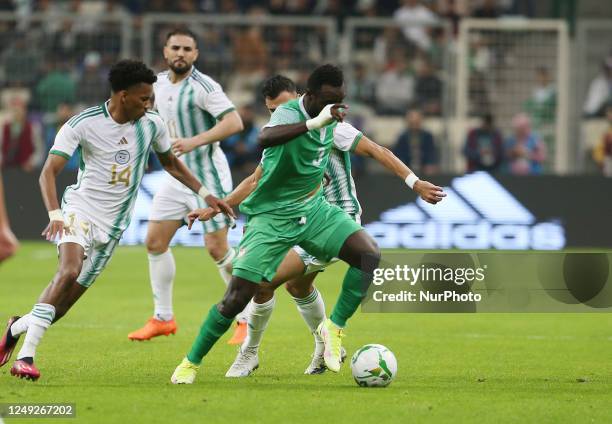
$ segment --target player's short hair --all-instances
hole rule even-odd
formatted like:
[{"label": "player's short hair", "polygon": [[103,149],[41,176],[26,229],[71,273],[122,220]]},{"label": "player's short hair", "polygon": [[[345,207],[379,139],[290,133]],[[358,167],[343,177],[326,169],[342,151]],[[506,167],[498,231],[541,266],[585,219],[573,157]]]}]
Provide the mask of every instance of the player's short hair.
[{"label": "player's short hair", "polygon": [[337,66],[330,64],[325,64],[315,69],[309,77],[307,81],[307,89],[311,92],[317,93],[323,85],[329,85],[335,87],[341,87],[344,82],[343,71]]},{"label": "player's short hair", "polygon": [[275,99],[277,97],[284,91],[293,92],[297,91],[295,83],[289,78],[282,75],[275,75],[264,82],[261,90],[264,97],[265,98]]},{"label": "player's short hair", "polygon": [[113,92],[117,92],[122,90],[126,90],[131,87],[140,83],[152,84],[157,81],[156,74],[141,61],[125,59],[118,62],[111,67],[108,78]]},{"label": "player's short hair", "polygon": [[185,27],[177,27],[172,30],[167,34],[166,39],[166,45],[168,41],[172,36],[179,35],[187,36],[191,38],[192,38],[197,48],[197,46],[198,42],[197,37],[194,32]]}]

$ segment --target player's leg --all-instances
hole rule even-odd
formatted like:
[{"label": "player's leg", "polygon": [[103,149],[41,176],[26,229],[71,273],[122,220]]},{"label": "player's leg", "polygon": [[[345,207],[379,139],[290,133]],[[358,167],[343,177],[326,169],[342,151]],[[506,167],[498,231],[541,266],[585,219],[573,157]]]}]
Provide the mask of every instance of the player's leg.
[{"label": "player's leg", "polygon": [[176,272],[175,261],[169,245],[176,232],[182,225],[182,220],[149,220],[145,242],[147,247],[149,267],[149,274],[154,302],[154,314],[142,328],[128,334],[129,340],[148,340],[156,336],[174,334],[178,331],[174,318],[172,297],[173,293],[173,284]]},{"label": "player's leg", "polygon": [[236,315],[244,309],[257,290],[257,284],[251,281],[235,276],[234,276],[230,282],[229,286],[221,302],[211,307],[189,352],[184,360],[176,369],[171,378],[172,383],[177,384],[189,384],[193,383],[197,371],[203,359],[218,340],[230,327]]},{"label": "player's leg", "polygon": [[[221,221],[212,220],[204,223],[205,233],[204,237],[206,246],[210,256],[214,260],[222,279],[228,286],[232,276],[232,263],[236,255],[236,250],[230,247],[227,239],[228,229],[225,216],[221,216]],[[237,326],[232,337],[228,342],[230,344],[241,344],[245,339],[247,330],[246,319],[246,307],[245,311],[241,311],[236,317]]]},{"label": "player's leg", "polygon": [[246,309],[248,311],[247,318],[248,324],[246,337],[240,348],[238,353],[234,361],[226,373],[226,377],[246,377],[259,367],[258,352],[259,346],[264,333],[272,314],[275,304],[274,291],[285,282],[303,274],[305,270],[305,266],[301,257],[291,248],[283,260],[271,282],[261,282],[256,293]]},{"label": "player's leg", "polygon": [[12,322],[8,327],[0,345],[0,366],[7,362],[21,334],[26,333],[24,342],[17,356],[17,360],[11,369],[11,374],[23,378],[35,380],[41,375],[34,365],[34,359],[37,347],[44,334],[51,324],[63,316],[84,292],[87,289],[76,282],[82,268],[84,253],[84,248],[76,243],[68,242],[59,245],[59,262],[58,269],[52,280],[44,290],[31,312]]},{"label": "player's leg", "polygon": [[331,316],[319,327],[318,332],[323,338],[325,343],[325,349],[324,356],[327,367],[336,373],[339,369],[341,362],[341,339],[343,335],[343,329],[347,321],[356,311],[365,295],[365,285],[374,269],[379,264],[380,252],[375,242],[358,223],[338,207],[325,203],[309,217],[310,223],[308,230],[308,237],[299,245],[318,258],[329,259],[333,257],[338,257],[348,263],[350,267],[347,271],[344,278],[341,291]]},{"label": "player's leg", "polygon": [[241,254],[235,259],[232,279],[222,301],[217,305],[212,307],[188,355],[177,368],[171,379],[172,383],[193,383],[196,371],[202,359],[222,334],[230,327],[232,320],[249,302],[258,289],[258,284],[263,280],[271,281],[282,261],[302,230],[295,219],[285,220],[262,216],[257,216],[249,220],[239,248]]}]

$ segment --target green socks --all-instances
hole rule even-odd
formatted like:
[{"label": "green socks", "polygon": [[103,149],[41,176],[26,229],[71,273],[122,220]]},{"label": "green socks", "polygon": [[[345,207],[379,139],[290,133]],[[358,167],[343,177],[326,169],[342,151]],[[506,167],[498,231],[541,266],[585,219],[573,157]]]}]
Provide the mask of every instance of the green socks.
[{"label": "green socks", "polygon": [[345,326],[347,321],[355,312],[359,306],[363,297],[367,294],[363,291],[364,285],[364,279],[366,275],[360,269],[351,266],[346,272],[339,297],[335,305],[332,313],[330,317],[331,321],[337,326],[341,328]]},{"label": "green socks", "polygon": [[217,305],[213,305],[208,314],[194,342],[190,351],[187,356],[187,359],[191,362],[198,365],[202,362],[202,358],[206,355],[217,341],[230,327],[233,322],[233,318],[226,318],[217,310]]}]

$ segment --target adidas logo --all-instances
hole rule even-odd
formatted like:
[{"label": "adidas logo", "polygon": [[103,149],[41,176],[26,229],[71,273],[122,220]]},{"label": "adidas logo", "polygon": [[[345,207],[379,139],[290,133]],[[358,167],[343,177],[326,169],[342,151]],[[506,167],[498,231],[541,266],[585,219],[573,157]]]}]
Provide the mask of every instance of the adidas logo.
[{"label": "adidas logo", "polygon": [[380,247],[391,248],[445,249],[490,249],[525,250],[529,249],[552,250],[562,249],[566,243],[564,227],[558,222],[537,222],[535,216],[516,198],[498,182],[486,172],[478,172],[453,179],[449,187],[443,187],[448,196],[437,205],[431,205],[421,199],[383,212],[379,220],[365,225],[366,230],[376,239]]},{"label": "adidas logo", "polygon": [[128,143],[127,139],[124,137],[122,137],[120,141],[119,140],[118,145],[127,145]]}]

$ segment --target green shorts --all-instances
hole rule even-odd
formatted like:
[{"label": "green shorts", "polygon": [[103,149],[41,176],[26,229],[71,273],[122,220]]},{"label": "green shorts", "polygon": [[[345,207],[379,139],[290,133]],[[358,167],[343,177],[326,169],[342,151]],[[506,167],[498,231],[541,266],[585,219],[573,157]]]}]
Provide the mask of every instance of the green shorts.
[{"label": "green shorts", "polygon": [[239,248],[239,252],[233,263],[233,275],[259,284],[263,280],[272,281],[278,267],[290,249],[296,245],[302,247],[305,251],[319,259],[326,261],[338,256],[340,250],[347,238],[352,234],[363,228],[339,207],[330,204],[321,198],[304,217],[290,218],[285,218],[268,214],[255,215],[249,218]]}]

